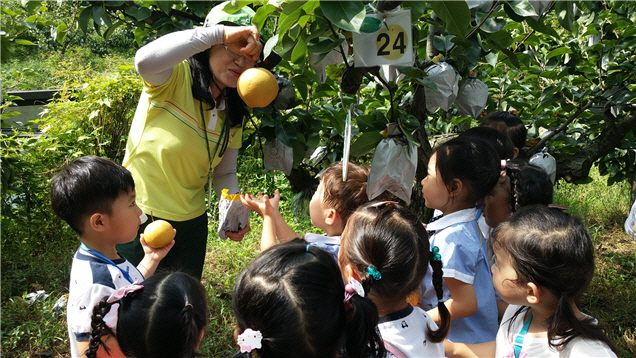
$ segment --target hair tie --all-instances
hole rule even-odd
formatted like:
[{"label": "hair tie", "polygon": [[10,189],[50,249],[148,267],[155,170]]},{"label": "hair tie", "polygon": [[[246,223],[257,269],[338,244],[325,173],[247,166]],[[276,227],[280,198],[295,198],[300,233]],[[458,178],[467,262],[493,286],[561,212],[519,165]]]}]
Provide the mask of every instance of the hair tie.
[{"label": "hair tie", "polygon": [[502,159],[501,162],[501,170],[505,170],[507,165],[507,161],[508,163],[509,159]]},{"label": "hair tie", "polygon": [[382,277],[381,273],[374,267],[372,266],[367,266],[366,270],[369,275],[375,280],[380,280]]},{"label": "hair tie", "polygon": [[344,302],[346,303],[350,301],[351,297],[355,294],[357,294],[362,297],[365,297],[365,292],[363,287],[361,283],[354,278],[353,277],[349,277],[349,282],[345,287],[345,295]]},{"label": "hair tie", "polygon": [[307,244],[306,247],[306,252],[309,252],[310,244]]},{"label": "hair tie", "polygon": [[254,349],[258,349],[262,348],[262,339],[263,337],[260,331],[258,330],[255,331],[249,328],[248,328],[239,335],[237,339],[237,343],[240,347],[240,353],[249,353]]},{"label": "hair tie", "polygon": [[433,246],[432,250],[431,250],[433,254],[433,260],[436,261],[441,261],[441,254],[439,254],[439,248],[437,246]]},{"label": "hair tie", "polygon": [[399,204],[395,201],[379,201],[381,202],[377,202],[370,205],[370,207],[372,207],[376,208],[382,206],[387,206],[391,204]]},{"label": "hair tie", "polygon": [[114,303],[125,297],[129,294],[136,291],[141,289],[145,286],[139,285],[140,279],[137,278],[132,284],[121,287],[111,293],[107,300],[107,303]]},{"label": "hair tie", "polygon": [[445,302],[443,298],[437,300],[439,301],[437,302],[441,303]]}]

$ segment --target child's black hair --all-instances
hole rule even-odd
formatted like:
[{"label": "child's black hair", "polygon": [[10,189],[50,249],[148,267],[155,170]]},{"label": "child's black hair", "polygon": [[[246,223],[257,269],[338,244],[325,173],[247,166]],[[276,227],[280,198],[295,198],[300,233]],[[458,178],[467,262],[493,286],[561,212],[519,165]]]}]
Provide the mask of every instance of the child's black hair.
[{"label": "child's black hair", "polygon": [[83,231],[83,223],[86,218],[95,213],[99,212],[107,214],[111,213],[113,203],[119,196],[135,189],[135,184],[131,174],[127,169],[112,160],[95,156],[86,156],[75,159],[71,162],[52,178],[50,197],[53,209],[57,216],[67,222],[74,231],[81,235]]},{"label": "child's black hair", "polygon": [[349,218],[355,210],[369,201],[367,193],[367,185],[370,168],[367,166],[358,165],[354,163],[348,163],[348,172],[346,181],[342,181],[343,164],[340,160],[331,164],[322,172],[320,176],[324,191],[323,202],[328,208],[334,208],[338,213],[344,226]]},{"label": "child's black hair", "polygon": [[495,128],[485,127],[473,127],[459,134],[458,137],[462,138],[466,138],[484,141],[493,148],[500,159],[512,159],[514,156],[514,145],[508,136]]},{"label": "child's black hair", "polygon": [[[594,260],[593,244],[587,231],[579,219],[571,216],[561,210],[541,205],[530,205],[522,208],[513,216],[498,226],[493,233],[493,247],[503,250],[510,255],[513,268],[517,274],[517,284],[532,283],[545,288],[558,298],[558,304],[554,313],[547,323],[549,344],[560,351],[573,339],[579,336],[587,339],[604,342],[615,352],[615,348],[592,318],[579,320],[571,308],[572,302],[578,297],[591,281],[595,269]],[[513,317],[511,322],[526,309],[521,307]]]},{"label": "child's black hair", "polygon": [[[346,310],[344,300],[345,293],[343,280],[338,267],[331,255],[318,247],[310,246],[303,240],[297,239],[292,241],[274,246],[261,254],[241,274],[236,283],[233,294],[233,308],[240,329],[244,331],[248,328],[262,333],[262,348],[256,349],[259,358],[282,357],[338,357],[349,358],[384,357],[385,350],[376,327],[379,319],[376,307],[370,299],[356,295],[349,301],[353,308]],[[250,357],[249,353],[238,353],[233,357]]]},{"label": "child's black hair", "polygon": [[[199,280],[183,272],[157,274],[140,283],[144,288],[129,294],[118,301],[111,303],[107,302],[108,297],[104,297],[93,309],[91,337],[88,349],[86,353],[87,358],[95,358],[103,334],[110,334],[116,336],[122,352],[127,357],[162,358],[191,358],[195,356],[195,347],[199,340],[201,331],[207,323],[207,305],[206,292]],[[104,318],[115,303],[118,303],[116,335],[104,322]]]},{"label": "child's black hair", "polygon": [[458,137],[442,144],[434,150],[434,154],[436,154],[436,168],[447,188],[450,188],[454,179],[458,179],[469,189],[470,195],[468,199],[475,202],[475,205],[482,201],[485,196],[492,190],[497,183],[500,176],[501,168],[500,160],[492,147],[481,140],[477,140]]},{"label": "child's black hair", "polygon": [[[443,274],[441,261],[435,260],[431,251],[427,231],[416,215],[407,209],[395,203],[369,203],[356,211],[352,216],[342,235],[339,261],[341,268],[350,263],[361,275],[361,283],[366,292],[386,300],[397,302],[405,302],[408,294],[419,288],[430,263],[433,270],[433,283],[438,299],[443,299]],[[435,331],[428,331],[431,342],[441,342],[448,334],[451,320],[449,311],[444,304],[440,304],[439,309],[441,320],[440,327]],[[370,265],[381,273],[381,279],[376,280],[366,270]]]},{"label": "child's black hair", "polygon": [[514,159],[506,163],[505,173],[510,179],[510,202],[513,214],[522,207],[534,204],[540,204],[547,205],[552,204],[553,196],[553,185],[548,176],[543,169],[539,167],[518,159]]},{"label": "child's black hair", "polygon": [[509,112],[501,111],[503,112],[495,112],[485,117],[481,122],[481,126],[492,127],[506,134],[511,140],[513,144],[519,151],[518,157],[521,159],[525,159],[525,154],[523,151],[527,135],[527,129],[520,118]]}]

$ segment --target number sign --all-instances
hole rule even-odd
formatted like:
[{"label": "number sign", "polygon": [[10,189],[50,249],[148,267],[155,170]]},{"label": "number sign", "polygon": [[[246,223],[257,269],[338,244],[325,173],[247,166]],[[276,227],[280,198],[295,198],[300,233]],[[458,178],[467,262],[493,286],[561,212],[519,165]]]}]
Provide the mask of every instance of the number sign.
[{"label": "number sign", "polygon": [[373,33],[353,33],[354,58],[356,67],[364,67],[380,65],[413,64],[413,52],[411,28],[411,18],[410,9],[386,13],[378,13],[366,15],[375,17],[382,21],[383,25],[381,29]]}]

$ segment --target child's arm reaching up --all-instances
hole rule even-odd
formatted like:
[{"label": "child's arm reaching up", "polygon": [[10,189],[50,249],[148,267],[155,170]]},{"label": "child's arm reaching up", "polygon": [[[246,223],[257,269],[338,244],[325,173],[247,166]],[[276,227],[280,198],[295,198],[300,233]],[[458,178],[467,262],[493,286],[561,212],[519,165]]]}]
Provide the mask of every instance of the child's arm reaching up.
[{"label": "child's arm reaching up", "polygon": [[[280,242],[287,242],[298,237],[298,236],[287,224],[278,209],[278,204],[280,200],[280,194],[278,189],[276,189],[273,197],[269,199],[273,210],[271,214],[275,224],[275,234]],[[258,199],[254,196],[250,194],[241,195],[241,199],[244,205],[249,209],[254,211],[262,217],[264,217],[258,202],[262,201],[262,193],[258,192]]]},{"label": "child's arm reaching up", "polygon": [[258,195],[258,199],[251,194],[240,194],[241,201],[245,207],[256,212],[263,217],[263,229],[261,239],[261,252],[277,244],[276,237],[276,227],[273,215],[278,212],[277,208],[279,199],[279,192],[277,189],[273,198],[271,199],[266,195],[263,196],[259,191]]},{"label": "child's arm reaching up", "polygon": [[[450,292],[451,298],[445,301],[444,303],[451,315],[451,319],[454,320],[471,316],[477,312],[478,304],[476,295],[472,284],[465,283],[456,279],[445,276],[444,281]],[[435,321],[436,323],[440,324],[440,318],[438,308],[435,308],[427,311]]]}]

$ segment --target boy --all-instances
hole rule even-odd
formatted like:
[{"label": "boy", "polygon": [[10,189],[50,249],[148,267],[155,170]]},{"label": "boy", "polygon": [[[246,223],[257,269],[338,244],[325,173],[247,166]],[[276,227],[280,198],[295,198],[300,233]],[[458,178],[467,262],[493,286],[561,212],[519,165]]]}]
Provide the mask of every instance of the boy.
[{"label": "boy", "polygon": [[[321,173],[319,185],[311,200],[309,207],[311,221],[314,226],[322,230],[325,234],[306,233],[305,239],[310,245],[319,247],[331,253],[337,261],[340,246],[340,237],[348,219],[357,208],[369,201],[366,191],[370,167],[348,163],[347,181],[343,181],[342,176],[343,162],[334,162]],[[250,194],[241,194],[241,200],[245,206],[263,216],[263,233],[261,241],[261,252],[277,243],[276,238],[281,242],[287,242],[299,236],[288,226],[278,210],[278,204],[280,195],[277,189],[272,200],[260,193],[258,199]],[[384,195],[376,200],[382,200]]]},{"label": "boy", "polygon": [[[71,226],[80,236],[81,245],[75,254],[71,270],[67,316],[72,358],[81,357],[88,346],[93,306],[102,298],[109,295],[118,288],[152,275],[160,261],[174,245],[174,241],[163,248],[155,249],[148,246],[142,238],[145,256],[137,268],[116,252],[115,244],[129,242],[135,238],[141,221],[142,211],[135,203],[135,187],[133,179],[129,171],[120,165],[110,160],[94,156],[85,156],[74,160],[52,179],[51,188],[51,201],[54,212]],[[116,326],[116,309],[103,318],[111,328]],[[104,336],[101,341],[106,341],[109,336]]]}]

